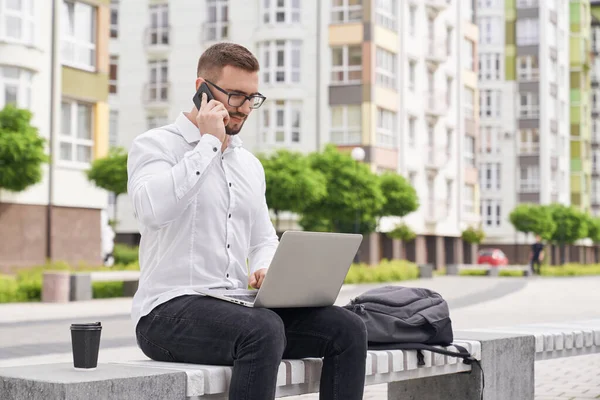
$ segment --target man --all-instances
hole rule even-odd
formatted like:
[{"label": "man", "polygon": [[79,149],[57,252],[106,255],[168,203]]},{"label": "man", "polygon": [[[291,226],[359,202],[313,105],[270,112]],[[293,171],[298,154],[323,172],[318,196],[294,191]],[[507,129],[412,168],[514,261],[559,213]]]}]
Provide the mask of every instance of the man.
[{"label": "man", "polygon": [[[534,274],[541,275],[541,263],[544,257],[544,246],[539,235],[535,235],[536,241],[531,247],[530,258],[531,267]],[[537,265],[537,270],[536,268]]]},{"label": "man", "polygon": [[220,43],[208,48],[199,59],[195,89],[206,81],[215,99],[208,102],[203,94],[200,109],[180,114],[174,124],[148,131],[135,139],[130,150],[128,162],[128,188],[135,214],[141,225],[140,261],[141,273],[139,288],[133,299],[132,315],[140,348],[151,359],[164,361],[233,366],[229,400],[274,399],[278,367],[282,358],[324,357],[320,399],[362,400],[364,383],[367,342],[365,324],[353,313],[340,307],[279,309],[249,308],[198,294],[195,288],[260,288],[279,242],[266,205],[264,171],[258,159],[242,147],[242,140],[237,136],[253,108],[259,108],[265,98],[258,93],[258,60],[245,48],[235,44]]}]

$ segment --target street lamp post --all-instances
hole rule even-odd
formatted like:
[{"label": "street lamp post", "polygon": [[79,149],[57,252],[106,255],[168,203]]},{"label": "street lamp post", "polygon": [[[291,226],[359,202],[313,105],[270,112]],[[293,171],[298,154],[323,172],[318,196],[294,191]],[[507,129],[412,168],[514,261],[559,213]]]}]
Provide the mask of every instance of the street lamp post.
[{"label": "street lamp post", "polygon": [[[362,162],[365,158],[365,150],[361,147],[356,147],[352,149],[351,156],[355,161],[355,173],[358,174],[358,168],[359,162]],[[357,204],[356,211],[354,233],[360,233],[360,209]],[[360,256],[359,258],[360,249],[355,256],[354,263],[358,264],[360,261]]]}]

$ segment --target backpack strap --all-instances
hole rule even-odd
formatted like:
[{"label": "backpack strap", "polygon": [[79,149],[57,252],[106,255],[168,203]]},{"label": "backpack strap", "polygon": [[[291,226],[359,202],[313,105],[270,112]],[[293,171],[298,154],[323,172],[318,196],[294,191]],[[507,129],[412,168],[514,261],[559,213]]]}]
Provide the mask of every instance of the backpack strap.
[{"label": "backpack strap", "polygon": [[424,350],[436,353],[455,357],[463,359],[463,363],[470,365],[475,361],[474,357],[463,347],[458,345],[452,344],[458,351],[453,351],[438,347],[421,343],[369,343],[369,350],[392,350],[396,349],[401,350],[417,350],[418,365],[425,365],[424,358],[421,350]]}]

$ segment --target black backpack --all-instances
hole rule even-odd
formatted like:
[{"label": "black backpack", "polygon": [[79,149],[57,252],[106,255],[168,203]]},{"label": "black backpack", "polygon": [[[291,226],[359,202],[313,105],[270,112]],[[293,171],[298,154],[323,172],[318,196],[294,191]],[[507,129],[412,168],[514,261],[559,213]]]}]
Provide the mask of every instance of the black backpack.
[{"label": "black backpack", "polygon": [[477,362],[465,348],[454,344],[458,352],[452,351],[433,346],[451,346],[453,339],[453,331],[447,303],[438,293],[428,289],[397,286],[385,286],[370,290],[353,299],[344,307],[361,317],[367,328],[368,341],[370,350],[388,350],[392,349],[417,350],[418,365],[425,365],[424,358],[421,349],[441,354],[462,358],[464,363],[469,364]]}]

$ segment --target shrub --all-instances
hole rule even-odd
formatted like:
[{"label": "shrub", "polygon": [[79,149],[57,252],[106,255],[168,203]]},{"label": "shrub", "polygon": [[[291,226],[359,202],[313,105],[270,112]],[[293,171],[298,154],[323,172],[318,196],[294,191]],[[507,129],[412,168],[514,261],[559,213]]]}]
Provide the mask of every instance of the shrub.
[{"label": "shrub", "polygon": [[364,264],[352,265],[345,279],[345,283],[349,284],[354,283],[393,282],[413,279],[417,279],[419,275],[419,270],[416,264],[403,260],[395,260],[391,261],[384,259],[378,266],[369,266]]},{"label": "shrub", "polygon": [[20,301],[18,286],[16,279],[12,277],[0,275],[0,303],[4,303],[15,302]]},{"label": "shrub", "polygon": [[123,297],[123,282],[92,282],[92,298],[106,298]]},{"label": "shrub", "polygon": [[114,248],[113,253],[115,264],[129,264],[138,261],[139,253],[139,248],[137,247],[128,246],[123,244],[115,244]]},{"label": "shrub", "polygon": [[572,263],[559,266],[542,266],[541,271],[542,276],[581,276],[600,275],[600,264],[577,264]]}]

